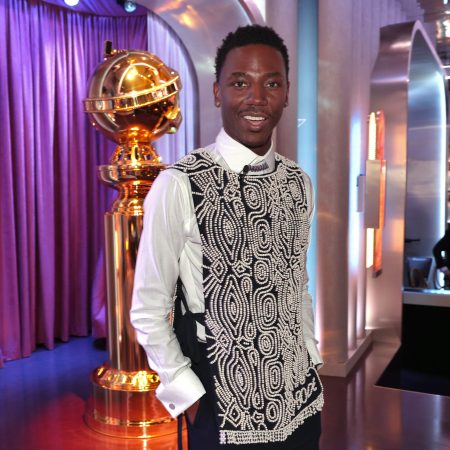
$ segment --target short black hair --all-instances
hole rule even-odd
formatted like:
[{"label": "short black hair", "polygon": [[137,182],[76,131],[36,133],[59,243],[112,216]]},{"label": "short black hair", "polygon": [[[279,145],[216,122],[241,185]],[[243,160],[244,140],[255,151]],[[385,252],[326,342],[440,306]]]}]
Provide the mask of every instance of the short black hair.
[{"label": "short black hair", "polygon": [[274,48],[280,52],[284,60],[287,77],[289,70],[289,58],[287,48],[282,38],[270,27],[255,24],[239,27],[234,32],[230,32],[223,40],[221,45],[217,50],[215,61],[215,71],[216,81],[219,81],[220,74],[224,64],[227,55],[231,50],[235,48],[253,44],[263,44]]}]

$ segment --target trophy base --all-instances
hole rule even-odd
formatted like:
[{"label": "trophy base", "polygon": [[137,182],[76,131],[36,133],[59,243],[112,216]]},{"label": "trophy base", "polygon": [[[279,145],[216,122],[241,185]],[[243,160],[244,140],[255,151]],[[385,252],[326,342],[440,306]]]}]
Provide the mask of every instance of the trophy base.
[{"label": "trophy base", "polygon": [[[149,386],[142,383],[143,379],[153,379],[158,377],[152,372],[141,371],[137,372],[126,372],[104,366],[93,371],[91,378],[93,386],[93,393],[88,402],[84,418],[87,425],[96,432],[111,436],[129,438],[154,438],[177,433],[177,420],[171,417],[156,397],[155,390],[158,383],[153,383]],[[139,380],[138,384],[134,383],[137,378]]]}]

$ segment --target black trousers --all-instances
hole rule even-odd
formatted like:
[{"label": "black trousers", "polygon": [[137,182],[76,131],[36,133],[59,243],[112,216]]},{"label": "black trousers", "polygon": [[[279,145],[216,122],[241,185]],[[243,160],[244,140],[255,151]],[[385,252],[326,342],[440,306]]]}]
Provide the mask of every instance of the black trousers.
[{"label": "black trousers", "polygon": [[202,382],[207,392],[201,399],[196,418],[192,425],[187,419],[189,450],[319,450],[319,442],[321,431],[321,419],[320,412],[309,418],[291,435],[283,442],[279,442],[259,444],[244,444],[240,445],[232,444],[227,444],[223,445],[219,444],[219,436],[218,427],[216,423],[213,399],[213,388],[210,377],[209,363],[206,357],[206,345],[200,344],[201,358],[199,364],[192,364],[192,368]]}]

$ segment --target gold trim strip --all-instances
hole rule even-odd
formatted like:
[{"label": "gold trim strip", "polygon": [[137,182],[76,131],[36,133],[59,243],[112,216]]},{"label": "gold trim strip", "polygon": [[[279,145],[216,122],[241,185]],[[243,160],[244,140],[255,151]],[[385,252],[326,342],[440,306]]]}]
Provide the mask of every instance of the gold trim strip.
[{"label": "gold trim strip", "polygon": [[101,387],[113,390],[126,391],[143,392],[155,390],[159,384],[159,377],[155,372],[147,371],[128,372],[102,366],[93,372],[92,376],[97,385],[101,386]]},{"label": "gold trim strip", "polygon": [[131,427],[140,427],[140,428],[171,423],[177,420],[170,417],[170,416],[164,419],[158,420],[150,420],[136,421],[125,419],[114,418],[109,416],[102,416],[98,411],[94,410],[92,416],[97,421],[107,425]]},{"label": "gold trim strip", "polygon": [[142,92],[124,96],[92,98],[83,100],[85,112],[92,113],[96,113],[122,111],[127,111],[142,107],[167,98],[180,91],[181,87],[181,83],[178,76],[171,81]]}]

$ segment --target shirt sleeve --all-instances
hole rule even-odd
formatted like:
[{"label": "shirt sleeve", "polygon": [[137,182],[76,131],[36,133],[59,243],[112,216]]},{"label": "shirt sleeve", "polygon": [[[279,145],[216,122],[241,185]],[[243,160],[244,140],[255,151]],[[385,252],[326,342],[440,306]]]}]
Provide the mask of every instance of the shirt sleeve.
[{"label": "shirt sleeve", "polygon": [[[315,366],[319,368],[323,366],[323,360],[321,356],[317,345],[318,341],[315,339],[314,328],[314,312],[312,302],[312,297],[308,288],[308,275],[305,268],[305,277],[303,286],[302,297],[303,319],[303,325],[305,344],[308,352]],[[307,194],[308,208],[309,222],[311,227],[314,214],[314,193],[312,183],[308,176],[306,176],[307,180],[307,188],[306,192]]]},{"label": "shirt sleeve", "polygon": [[178,177],[174,175],[175,169],[167,169],[160,174],[154,182],[144,202],[144,222],[135,269],[134,289],[130,314],[132,324],[136,330],[137,340],[145,349],[150,367],[160,376],[160,384],[156,390],[156,396],[163,404],[172,417],[176,417],[199,399],[205,392],[203,385],[190,367],[190,359],[184,356],[169,320],[173,304],[173,295],[179,274],[179,258],[186,241],[183,229],[186,213],[188,194]]}]

